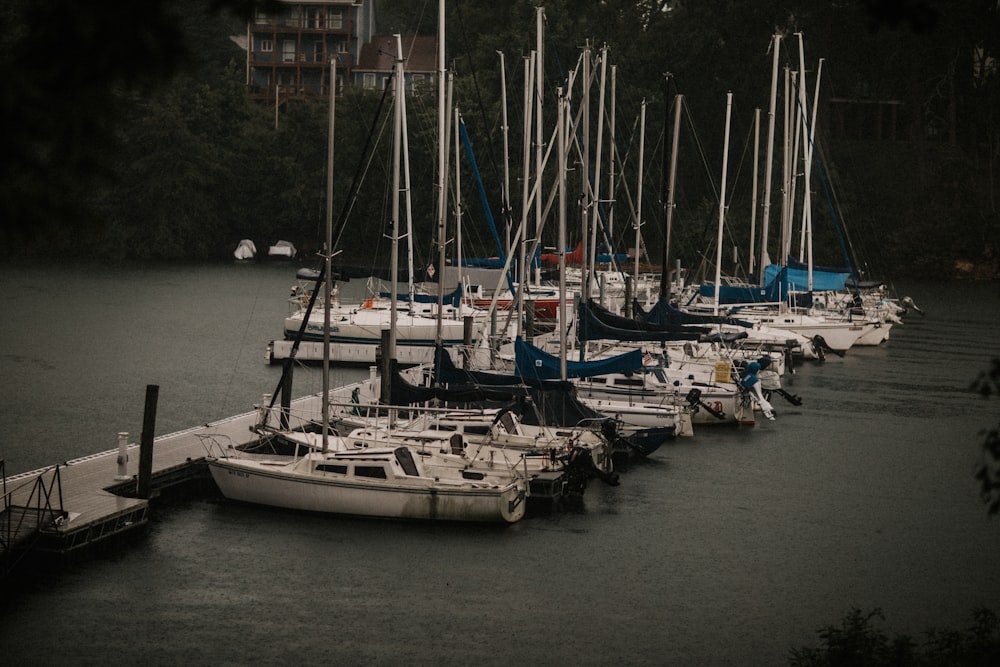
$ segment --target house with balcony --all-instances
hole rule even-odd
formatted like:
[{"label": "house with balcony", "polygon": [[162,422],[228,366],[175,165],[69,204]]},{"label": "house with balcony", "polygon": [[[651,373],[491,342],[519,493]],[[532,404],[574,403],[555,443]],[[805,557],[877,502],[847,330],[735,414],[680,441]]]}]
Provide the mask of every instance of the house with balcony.
[{"label": "house with balcony", "polygon": [[[362,46],[359,60],[351,72],[351,85],[370,90],[383,90],[393,73],[397,54],[396,38],[392,35],[378,35]],[[404,86],[408,94],[427,89],[427,86],[435,83],[437,74],[437,39],[433,36],[402,36],[400,41],[404,64]]]},{"label": "house with balcony", "polygon": [[279,0],[281,11],[256,10],[248,25],[246,41],[246,80],[249,97],[278,105],[291,98],[327,96],[329,91],[329,64],[332,58],[337,58],[337,89],[353,80],[353,71],[360,59],[363,46],[370,42],[374,34],[374,0]]}]

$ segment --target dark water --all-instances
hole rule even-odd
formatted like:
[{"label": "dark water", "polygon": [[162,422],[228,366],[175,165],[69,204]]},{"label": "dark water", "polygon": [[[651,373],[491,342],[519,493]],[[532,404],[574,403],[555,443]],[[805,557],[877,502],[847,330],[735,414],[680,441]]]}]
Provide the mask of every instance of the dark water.
[{"label": "dark water", "polygon": [[[806,401],[800,409],[778,403],[778,421],[750,429],[702,430],[626,472],[619,487],[590,486],[582,511],[528,519],[510,527],[418,525],[303,516],[213,501],[197,501],[158,516],[145,539],[115,557],[74,567],[2,606],[0,652],[6,664],[509,664],[785,664],[789,648],[816,643],[816,630],[839,621],[852,607],[884,609],[886,631],[918,634],[928,627],[964,627],[976,606],[999,608],[1000,522],[987,519],[972,477],[982,429],[996,425],[999,404],[966,393],[969,383],[999,350],[1000,294],[995,285],[900,285],[929,314],[894,329],[889,344],[800,368],[784,383]],[[279,333],[293,267],[281,266],[178,266],[143,269],[53,268],[1,269],[0,452],[12,473],[115,447],[117,431],[140,432],[145,384],[160,384],[159,434],[247,410],[277,381],[277,369],[263,365],[263,345]],[[297,394],[319,390],[318,372],[298,372]],[[342,382],[368,371],[341,371]]]}]

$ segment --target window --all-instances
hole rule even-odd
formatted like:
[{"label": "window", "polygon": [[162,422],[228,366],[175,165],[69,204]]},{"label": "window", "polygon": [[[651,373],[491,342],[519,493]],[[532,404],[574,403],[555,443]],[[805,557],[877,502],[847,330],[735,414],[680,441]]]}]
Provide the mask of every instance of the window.
[{"label": "window", "polygon": [[326,472],[340,474],[347,474],[347,466],[342,464],[318,464],[316,467],[316,471],[321,472]]},{"label": "window", "polygon": [[342,40],[337,43],[337,47],[338,53],[344,54],[348,52],[348,44],[349,44],[348,40]]},{"label": "window", "polygon": [[282,45],[282,62],[294,62],[296,54],[296,44],[295,40],[283,40]]},{"label": "window", "polygon": [[359,466],[361,465],[355,467],[355,476],[376,479],[388,479],[384,468],[380,466]]},{"label": "window", "polygon": [[313,55],[314,62],[323,62],[324,60],[325,49],[324,44],[321,40],[314,42]]},{"label": "window", "polygon": [[327,19],[327,29],[341,29],[343,26],[343,14],[341,10],[329,9]]},{"label": "window", "polygon": [[321,10],[318,8],[308,8],[306,11],[306,27],[312,29],[321,29],[323,26],[322,21]]},{"label": "window", "polygon": [[264,53],[269,53],[273,52],[273,41],[270,39],[260,39],[260,51]]},{"label": "window", "polygon": [[376,77],[374,73],[364,73],[363,78],[363,87],[366,89],[371,89],[375,87]]},{"label": "window", "polygon": [[266,25],[270,24],[271,20],[269,16],[266,12],[262,11],[256,11],[255,23],[258,25]]}]

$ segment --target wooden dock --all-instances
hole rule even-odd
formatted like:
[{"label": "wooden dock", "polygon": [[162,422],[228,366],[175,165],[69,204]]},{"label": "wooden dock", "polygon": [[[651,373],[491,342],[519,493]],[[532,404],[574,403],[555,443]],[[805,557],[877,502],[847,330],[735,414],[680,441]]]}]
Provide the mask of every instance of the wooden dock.
[{"label": "wooden dock", "polygon": [[[149,502],[174,487],[199,479],[209,479],[205,459],[211,452],[219,456],[225,448],[243,445],[257,438],[250,428],[260,419],[258,410],[153,439],[151,477],[149,498],[136,497],[140,459],[140,443],[128,443],[124,472],[119,467],[119,448],[105,451],[46,468],[3,478],[3,504],[0,508],[0,576],[5,575],[21,558],[42,553],[66,555],[144,526],[148,520]],[[297,419],[318,419],[322,400],[313,394],[291,402],[291,411]]]}]

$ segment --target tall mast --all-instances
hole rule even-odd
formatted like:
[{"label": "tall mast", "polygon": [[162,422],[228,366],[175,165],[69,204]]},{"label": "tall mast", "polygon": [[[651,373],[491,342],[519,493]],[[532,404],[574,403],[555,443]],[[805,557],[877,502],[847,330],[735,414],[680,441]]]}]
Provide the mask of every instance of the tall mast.
[{"label": "tall mast", "polygon": [[524,302],[529,276],[530,261],[527,256],[527,247],[531,247],[528,243],[528,213],[530,186],[530,159],[532,112],[534,105],[530,95],[533,89],[534,63],[536,54],[533,50],[528,57],[524,57],[523,121],[524,125],[522,147],[522,190],[521,219],[520,223],[521,235],[518,269],[518,281],[519,285],[517,298],[518,306],[517,331],[518,335],[522,334],[524,314]]},{"label": "tall mast", "polygon": [[566,131],[566,114],[567,102],[561,87],[557,89],[558,104],[557,109],[558,187],[558,245],[557,250],[559,261],[559,319],[558,323],[560,339],[560,380],[567,380],[567,329],[566,284],[565,272],[566,266],[566,207],[567,203],[566,162],[568,158]]},{"label": "tall mast", "polygon": [[445,0],[438,0],[438,28],[437,71],[438,97],[437,140],[438,144],[437,167],[437,220],[438,262],[438,315],[436,329],[436,344],[441,345],[443,341],[443,328],[442,321],[445,285],[446,237],[446,212],[447,194],[446,179],[447,175],[446,164],[448,139],[445,126],[445,10],[444,12]]},{"label": "tall mast", "polygon": [[769,231],[769,224],[774,144],[777,84],[780,42],[780,35],[776,34],[773,37],[773,58],[768,122],[767,153],[765,167],[764,200],[763,205],[760,256],[760,285],[764,286],[764,270],[772,263],[767,251]]},{"label": "tall mast", "polygon": [[[544,60],[543,40],[544,30],[544,8],[539,5],[536,9],[536,15],[535,100],[537,107],[535,118],[535,165],[534,176],[540,185],[542,176],[543,154],[543,134]],[[542,227],[542,204],[540,196],[535,199],[535,238],[539,238]],[[540,281],[540,266],[536,270],[535,282]]]},{"label": "tall mast", "polygon": [[510,244],[511,224],[512,220],[510,202],[509,151],[509,133],[506,84],[505,63],[503,51],[497,51],[500,58],[501,88],[502,139],[503,145],[503,176],[502,211],[505,227],[504,251],[509,256],[512,250]]},{"label": "tall mast", "polygon": [[330,340],[332,284],[332,251],[334,168],[334,133],[336,78],[336,58],[332,58],[330,62],[329,105],[327,164],[326,231],[324,249],[324,271],[325,275],[324,296],[324,341],[322,389],[323,393],[322,416],[322,450],[325,454],[329,448],[329,433],[330,411],[329,399],[330,385]]},{"label": "tall mast", "polygon": [[721,284],[721,271],[723,236],[728,164],[729,142],[731,115],[732,93],[728,91],[727,97],[726,122],[721,182],[720,187],[719,216],[717,240],[714,309],[714,314],[718,315],[719,311]]},{"label": "tall mast", "polygon": [[673,135],[670,158],[669,179],[665,217],[665,243],[663,265],[661,275],[660,299],[669,302],[672,282],[669,278],[671,255],[671,245],[673,218],[675,207],[675,187],[681,113],[683,108],[683,96],[679,94],[674,97],[674,112]]},{"label": "tall mast", "polygon": [[637,189],[636,198],[635,239],[634,278],[634,290],[638,287],[642,216],[644,165],[644,155],[646,112],[646,101],[643,97],[640,109],[640,122]]},{"label": "tall mast", "polygon": [[752,276],[755,266],[755,253],[757,202],[759,159],[760,108],[758,106],[754,113],[754,138],[753,161],[753,172],[752,177],[753,183],[751,199],[750,244],[748,258],[748,271]]},{"label": "tall mast", "polygon": [[392,231],[390,269],[391,282],[390,303],[390,329],[388,339],[389,347],[388,354],[390,359],[395,357],[396,348],[397,310],[398,258],[398,245],[400,228],[399,211],[401,156],[403,73],[403,63],[401,41],[401,35],[395,34],[397,53],[394,71],[394,94],[395,100],[393,130],[393,179],[391,213]]}]

